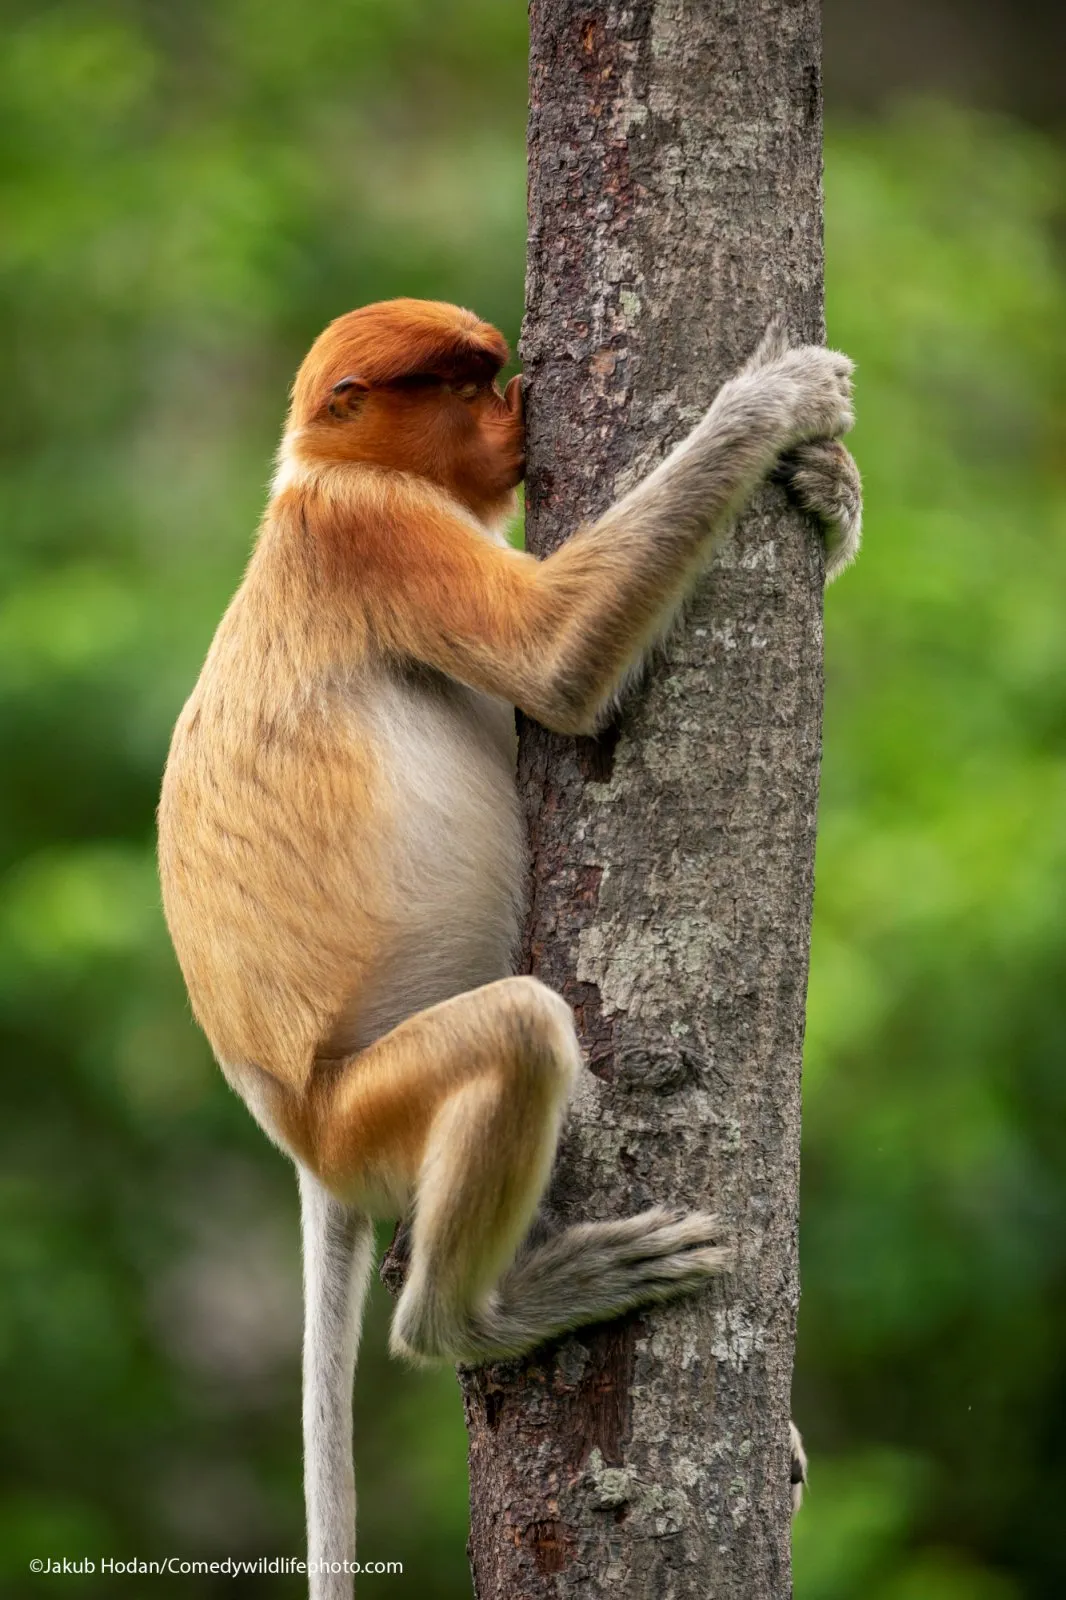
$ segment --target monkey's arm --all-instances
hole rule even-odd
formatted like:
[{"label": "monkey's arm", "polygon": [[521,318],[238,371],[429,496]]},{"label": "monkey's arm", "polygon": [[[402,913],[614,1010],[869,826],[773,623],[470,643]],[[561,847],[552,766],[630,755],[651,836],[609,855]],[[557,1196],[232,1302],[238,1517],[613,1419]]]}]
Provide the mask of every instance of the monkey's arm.
[{"label": "monkey's arm", "polygon": [[509,700],[553,730],[580,734],[593,730],[628,671],[667,623],[733,514],[783,451],[807,439],[835,436],[851,425],[848,358],[815,346],[786,351],[773,333],[746,368],[723,387],[704,419],[653,473],[591,526],[583,528],[543,562],[494,545],[434,502],[398,498],[387,518],[366,518],[356,536],[359,587],[372,633],[388,654],[421,661],[471,686]]}]

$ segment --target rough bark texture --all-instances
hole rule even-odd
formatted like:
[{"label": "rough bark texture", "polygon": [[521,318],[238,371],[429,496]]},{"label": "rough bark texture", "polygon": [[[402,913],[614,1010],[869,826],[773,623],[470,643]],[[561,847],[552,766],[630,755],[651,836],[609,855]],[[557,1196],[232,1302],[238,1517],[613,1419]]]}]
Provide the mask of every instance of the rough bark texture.
[{"label": "rough bark texture", "polygon": [[[463,1376],[472,1475],[472,1563],[478,1600],[619,1597],[779,1600],[790,1593],[788,1420],[795,1310],[800,1068],[808,955],[821,712],[821,556],[815,532],[766,488],[701,586],[684,623],[615,727],[598,741],[561,739],[524,726],[519,775],[530,818],[534,878],[527,934],[528,966],[572,1001],[591,1068],[565,1134],[551,1208],[560,1220],[621,1215],[661,1200],[720,1210],[735,1231],[739,1269],[702,1299],[572,1336],[529,1359]],[[528,309],[522,349],[529,385],[528,545],[543,554],[652,465],[694,421],[779,308],[800,338],[822,337],[820,46],[817,0],[647,0],[631,5],[532,0]]]}]

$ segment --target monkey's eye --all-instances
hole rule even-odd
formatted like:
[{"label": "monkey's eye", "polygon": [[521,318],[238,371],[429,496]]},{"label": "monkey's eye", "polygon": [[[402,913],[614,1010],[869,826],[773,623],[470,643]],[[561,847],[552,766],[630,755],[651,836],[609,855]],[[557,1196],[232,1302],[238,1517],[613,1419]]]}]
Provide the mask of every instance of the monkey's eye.
[{"label": "monkey's eye", "polygon": [[481,386],[477,383],[472,381],[453,386],[453,392],[461,399],[468,401],[474,399],[480,391]]}]

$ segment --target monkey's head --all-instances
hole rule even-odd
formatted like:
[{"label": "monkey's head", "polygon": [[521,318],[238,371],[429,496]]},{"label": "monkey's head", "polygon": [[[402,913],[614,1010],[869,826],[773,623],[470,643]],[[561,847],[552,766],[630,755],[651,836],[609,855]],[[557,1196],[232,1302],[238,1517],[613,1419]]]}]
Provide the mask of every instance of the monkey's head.
[{"label": "monkey's head", "polygon": [[513,378],[502,393],[495,381],[510,352],[500,332],[468,311],[442,302],[399,299],[370,305],[337,318],[316,340],[295,378],[288,428],[288,447],[298,459],[312,463],[370,463],[419,475],[447,490],[479,515],[492,515],[505,508],[524,473],[524,424],[520,378]]}]

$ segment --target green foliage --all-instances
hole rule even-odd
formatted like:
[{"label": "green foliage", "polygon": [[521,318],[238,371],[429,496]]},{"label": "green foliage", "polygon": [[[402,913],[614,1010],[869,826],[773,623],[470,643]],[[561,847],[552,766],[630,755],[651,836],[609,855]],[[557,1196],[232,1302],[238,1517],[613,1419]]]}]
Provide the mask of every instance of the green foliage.
[{"label": "green foliage", "polygon": [[[61,3],[8,6],[0,73],[0,337],[3,341],[0,592],[0,1036],[12,1070],[0,1143],[0,1347],[8,1372],[0,1421],[0,1569],[7,1594],[39,1593],[25,1566],[32,1555],[296,1554],[300,1549],[295,1201],[287,1167],[227,1092],[191,1022],[158,910],[151,821],[169,729],[239,572],[258,516],[291,372],[323,321],[353,304],[401,291],[461,300],[517,334],[523,277],[524,14],[490,0],[317,6],[213,0],[179,6]],[[1059,1594],[1066,1572],[1055,1534],[1066,1489],[1062,1444],[1066,1117],[1063,1108],[1066,639],[1060,620],[1066,549],[1063,269],[1055,251],[1061,156],[1013,127],[927,111],[833,137],[827,155],[830,334],[857,357],[868,545],[859,565],[829,597],[826,755],[808,1054],[802,1322],[797,1411],[813,1450],[812,1491],[797,1533],[797,1592],[805,1600],[1010,1600]],[[465,1595],[463,1436],[451,1379],[410,1375],[385,1363],[380,1301],[365,1346],[356,1415],[364,1555],[405,1561],[400,1590],[431,1599]],[[114,1580],[82,1578],[82,1594],[112,1593]]]},{"label": "green foliage", "polygon": [[[1066,1464],[1055,1421],[1065,1386],[1061,1334],[1066,1286],[1066,1082],[1060,1069],[1066,1021],[1066,759],[1066,640],[1060,614],[1066,582],[1066,284],[1054,237],[1063,191],[1062,155],[1016,129],[925,109],[875,129],[839,131],[826,152],[829,334],[858,359],[859,422],[853,446],[865,473],[867,550],[827,605],[828,697],[806,1068],[800,1365],[796,1404],[814,1446],[814,1493],[797,1532],[797,1594],[819,1600],[856,1595],[1057,1595],[1066,1577],[1057,1531]],[[946,1554],[931,1566],[930,1546],[946,1540],[982,1564],[959,1578]],[[882,1452],[875,1467],[864,1466],[868,1441]]]}]

